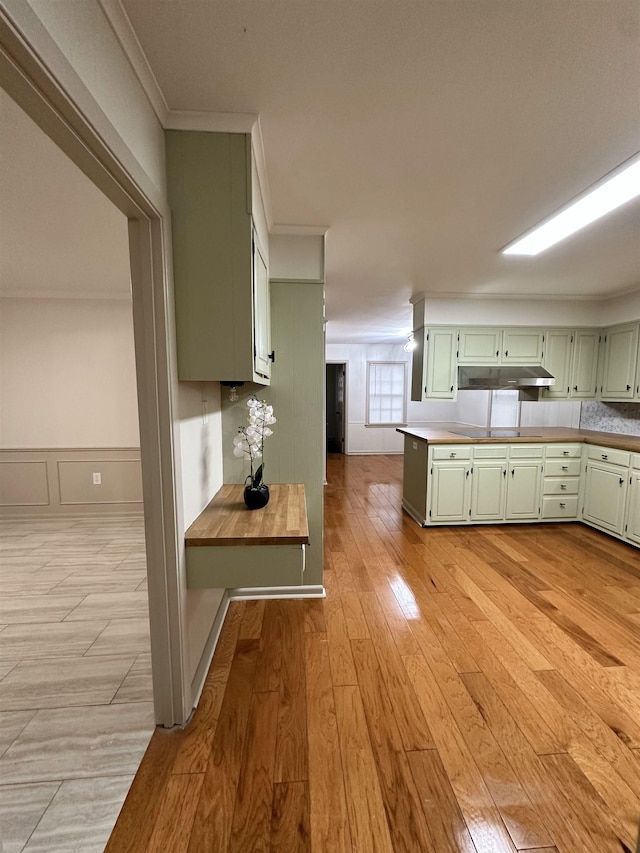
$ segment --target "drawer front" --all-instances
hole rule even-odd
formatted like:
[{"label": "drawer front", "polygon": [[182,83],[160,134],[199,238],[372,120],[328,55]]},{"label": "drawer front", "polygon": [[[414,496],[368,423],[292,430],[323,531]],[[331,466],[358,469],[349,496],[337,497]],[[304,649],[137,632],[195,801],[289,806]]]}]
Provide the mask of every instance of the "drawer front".
[{"label": "drawer front", "polygon": [[581,460],[578,458],[570,458],[566,459],[547,459],[545,466],[545,476],[552,476],[565,477],[572,476],[579,476],[581,467]]},{"label": "drawer front", "polygon": [[553,478],[545,477],[544,482],[544,495],[579,495],[580,477]]},{"label": "drawer front", "polygon": [[510,450],[510,459],[529,458],[542,458],[544,454],[544,445],[542,444],[531,445],[521,444],[511,445]]},{"label": "drawer front", "polygon": [[629,466],[631,457],[630,452],[600,446],[588,445],[588,460],[605,462],[611,464],[625,466]]},{"label": "drawer front", "polygon": [[563,458],[581,458],[583,445],[581,444],[549,444],[546,449],[546,458],[552,458],[556,457]]},{"label": "drawer front", "polygon": [[634,469],[640,469],[640,453],[637,453],[632,455],[632,457],[631,464]]},{"label": "drawer front", "polygon": [[483,459],[502,458],[506,459],[508,450],[507,445],[475,445],[473,448],[473,453],[474,459]]},{"label": "drawer front", "polygon": [[471,459],[471,445],[439,445],[433,447],[432,454],[433,460],[458,459]]},{"label": "drawer front", "polygon": [[559,519],[566,518],[576,518],[578,513],[578,495],[565,497],[543,497],[542,516],[543,519],[557,518]]}]

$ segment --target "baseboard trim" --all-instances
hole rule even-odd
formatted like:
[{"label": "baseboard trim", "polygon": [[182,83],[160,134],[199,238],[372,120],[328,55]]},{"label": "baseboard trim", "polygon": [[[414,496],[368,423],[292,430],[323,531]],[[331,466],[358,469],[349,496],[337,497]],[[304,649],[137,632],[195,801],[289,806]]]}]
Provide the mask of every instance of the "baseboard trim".
[{"label": "baseboard trim", "polygon": [[422,527],[426,527],[426,519],[422,518],[418,512],[403,498],[402,503],[402,508]]},{"label": "baseboard trim", "polygon": [[323,598],[327,596],[323,585],[300,585],[298,586],[267,587],[227,589],[227,593],[231,600],[275,599],[316,598]]},{"label": "baseboard trim", "polygon": [[[231,600],[227,590],[225,591],[217,612],[202,655],[194,677],[191,683],[192,697],[191,702],[193,710],[197,706],[203,689],[220,636]],[[184,726],[188,721],[186,719]]]}]

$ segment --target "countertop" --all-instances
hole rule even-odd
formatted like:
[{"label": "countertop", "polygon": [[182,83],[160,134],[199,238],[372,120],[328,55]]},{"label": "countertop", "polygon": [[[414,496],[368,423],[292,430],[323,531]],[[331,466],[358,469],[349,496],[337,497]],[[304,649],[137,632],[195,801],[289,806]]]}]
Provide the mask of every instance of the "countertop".
[{"label": "countertop", "polygon": [[[416,429],[408,428],[398,428],[397,431],[405,435],[424,441],[429,444],[476,444],[497,443],[578,442],[621,449],[632,452],[640,452],[640,436],[561,427],[540,427],[518,428],[521,436],[467,437],[450,432],[454,429],[462,431],[467,425],[453,424],[437,424],[432,427]],[[468,427],[470,431],[478,427]]]},{"label": "countertop", "polygon": [[300,484],[270,484],[270,501],[263,509],[250,510],[245,506],[243,498],[244,485],[224,485],[185,533],[185,543],[187,547],[240,545],[245,546],[270,545],[296,545],[309,544],[309,535],[304,486]]}]

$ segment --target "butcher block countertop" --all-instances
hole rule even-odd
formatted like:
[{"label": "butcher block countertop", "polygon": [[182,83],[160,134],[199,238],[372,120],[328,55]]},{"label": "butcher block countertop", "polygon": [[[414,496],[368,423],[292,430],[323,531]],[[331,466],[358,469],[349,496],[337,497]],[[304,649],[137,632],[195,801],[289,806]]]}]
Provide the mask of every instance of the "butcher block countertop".
[{"label": "butcher block countertop", "polygon": [[185,535],[185,543],[187,547],[201,546],[307,545],[309,541],[309,535],[304,486],[300,484],[270,484],[270,501],[263,509],[248,510],[244,503],[243,497],[244,485],[223,485],[208,505],[188,529]]},{"label": "butcher block countertop", "polygon": [[[467,431],[471,432],[482,428],[464,426],[459,424],[440,424],[427,428],[414,429],[408,428],[398,428],[398,432],[413,438],[421,440],[429,444],[452,444],[525,443],[578,442],[621,449],[632,452],[640,452],[640,436],[561,427],[534,427],[506,429],[501,431],[505,434],[488,437],[468,437],[451,431],[455,429],[459,432]],[[494,428],[493,432],[501,432],[500,428]],[[517,429],[519,435],[512,434]]]}]

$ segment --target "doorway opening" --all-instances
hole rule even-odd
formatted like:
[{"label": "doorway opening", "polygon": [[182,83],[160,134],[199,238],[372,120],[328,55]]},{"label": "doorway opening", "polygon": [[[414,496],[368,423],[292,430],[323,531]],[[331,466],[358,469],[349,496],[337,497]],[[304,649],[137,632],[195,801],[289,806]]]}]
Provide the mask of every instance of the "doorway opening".
[{"label": "doorway opening", "polygon": [[345,453],[345,438],[346,430],[345,426],[346,394],[346,363],[326,363],[326,393],[325,397],[326,415],[326,453]]}]

